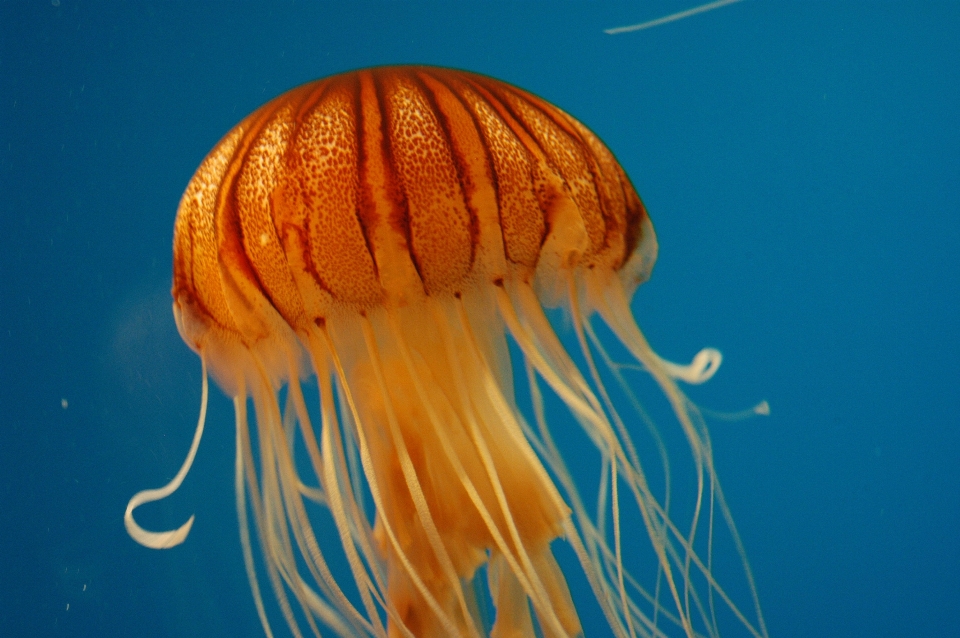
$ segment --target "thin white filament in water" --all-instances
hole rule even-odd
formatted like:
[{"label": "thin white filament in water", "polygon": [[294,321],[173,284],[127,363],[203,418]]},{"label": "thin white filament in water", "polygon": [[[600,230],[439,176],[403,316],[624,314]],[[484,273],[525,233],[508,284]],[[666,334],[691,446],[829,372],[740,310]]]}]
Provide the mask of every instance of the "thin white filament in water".
[{"label": "thin white filament in water", "polygon": [[710,379],[720,367],[722,360],[721,352],[713,348],[703,348],[694,357],[690,364],[682,365],[658,358],[663,368],[672,378],[681,380],[692,385],[699,385]]},{"label": "thin white filament in water", "polygon": [[718,0],[713,2],[708,3],[686,10],[672,14],[656,19],[638,24],[607,29],[604,32],[611,35],[622,33],[642,30],[683,19],[697,14],[720,8],[727,5],[736,3],[742,0]]},{"label": "thin white filament in water", "polygon": [[200,414],[192,443],[186,458],[179,471],[169,483],[161,488],[144,490],[135,494],[128,503],[124,517],[124,524],[129,535],[139,544],[152,549],[166,549],[174,547],[184,542],[190,532],[195,516],[191,515],[187,522],[176,529],[163,532],[151,532],[140,527],[133,518],[133,511],[140,505],[164,499],[177,490],[190,470],[198,449],[203,433],[208,401],[208,378],[205,358],[201,354],[202,374],[202,390]]},{"label": "thin white filament in water", "polygon": [[743,420],[752,418],[756,416],[770,416],[770,408],[769,403],[765,400],[763,400],[751,408],[733,412],[718,411],[701,408],[701,412],[705,415],[715,419],[731,422]]}]

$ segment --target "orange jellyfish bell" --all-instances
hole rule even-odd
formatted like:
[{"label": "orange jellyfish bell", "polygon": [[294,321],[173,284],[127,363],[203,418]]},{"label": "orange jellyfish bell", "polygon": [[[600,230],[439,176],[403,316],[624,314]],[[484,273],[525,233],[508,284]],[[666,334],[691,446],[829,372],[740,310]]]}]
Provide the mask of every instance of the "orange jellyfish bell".
[{"label": "orange jellyfish bell", "polygon": [[[291,632],[350,636],[574,636],[599,628],[583,627],[551,543],[568,542],[611,630],[616,636],[717,635],[716,598],[754,635],[766,635],[755,594],[752,622],[738,609],[710,571],[714,503],[720,504],[737,549],[740,544],[718,485],[703,419],[675,382],[701,383],[714,374],[721,355],[706,348],[687,367],[664,361],[649,348],[629,310],[633,290],[649,276],[658,249],[651,222],[629,179],[607,147],[579,121],[534,95],[486,76],[440,68],[401,65],[346,73],[301,86],[271,101],[238,124],[204,160],[183,195],[175,224],[173,306],[179,332],[204,365],[204,391],[197,433],[183,468],[168,486],[135,495],[124,518],[131,537],[152,548],[183,543],[194,520],[166,533],[143,530],[133,518],[134,508],[172,493],[184,478],[196,451],[205,418],[207,369],[234,400],[236,415],[236,500],[247,572],[264,630],[272,636],[252,546],[258,543],[268,581]],[[620,414],[605,387],[595,356],[600,354],[610,378],[624,379],[592,330],[596,314],[665,392],[692,450],[698,488],[688,530],[678,529],[666,498],[650,488],[630,433],[632,420]],[[564,428],[579,428],[592,444],[602,469],[596,501],[582,498],[553,437]],[[583,364],[568,355],[543,308],[562,306],[571,319]],[[648,545],[654,582],[644,584],[623,565],[624,547]],[[533,414],[523,414],[514,396],[513,363],[526,373]],[[557,423],[544,414],[543,384],[567,406],[570,418]],[[319,389],[319,414],[310,414],[300,381],[313,374]],[[340,538],[318,538],[313,521],[330,516]],[[621,526],[621,507],[634,503],[642,528]],[[333,574],[327,563],[332,552],[345,557],[351,574]],[[300,445],[309,461],[309,472],[293,461]],[[507,341],[515,342],[520,360],[512,363]],[[711,530],[704,550],[701,530],[707,517]],[[750,592],[754,589],[745,557],[739,549]]]}]

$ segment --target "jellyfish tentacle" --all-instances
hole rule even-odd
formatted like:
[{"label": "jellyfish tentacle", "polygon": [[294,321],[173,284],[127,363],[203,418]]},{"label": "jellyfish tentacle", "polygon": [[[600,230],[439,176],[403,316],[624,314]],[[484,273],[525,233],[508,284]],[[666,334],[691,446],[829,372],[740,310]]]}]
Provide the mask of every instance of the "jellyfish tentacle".
[{"label": "jellyfish tentacle", "polygon": [[[509,403],[493,374],[485,350],[480,346],[481,341],[473,326],[463,302],[458,300],[455,305],[459,324],[464,332],[467,347],[465,351],[471,355],[481,376],[479,403],[489,403],[496,413],[490,417],[505,427],[515,449],[523,454],[529,467],[533,469],[553,507],[559,510],[569,512],[569,506],[564,500],[550,478],[531,446],[536,440],[527,436],[529,429],[523,422],[522,418]],[[527,590],[536,607],[538,600],[551,600],[556,597],[546,593],[542,579],[533,565],[532,555],[518,539],[518,530],[513,517],[509,512],[508,498],[501,487],[485,438],[478,432],[475,438],[475,445],[484,462],[512,538],[517,546],[521,563],[527,570],[534,590]],[[568,517],[564,517],[561,525],[564,533],[569,533]]]},{"label": "jellyfish tentacle", "polygon": [[[236,453],[235,464],[235,496],[238,515],[238,524],[245,567],[258,615],[267,638],[273,638],[272,630],[265,610],[254,563],[247,511],[246,484],[246,472],[247,460],[251,453],[249,447],[249,428],[247,419],[246,392],[242,385],[233,399],[236,425],[235,444]],[[252,457],[249,464],[252,465]]]},{"label": "jellyfish tentacle", "polygon": [[699,385],[709,380],[720,367],[722,360],[722,355],[716,348],[702,348],[693,358],[689,364],[678,364],[656,356],[657,361],[665,372],[675,379],[679,379],[691,385]]},{"label": "jellyfish tentacle", "polygon": [[[344,618],[318,597],[311,587],[299,574],[290,537],[292,529],[299,551],[306,558],[305,540],[297,524],[306,517],[301,508],[297,508],[294,501],[300,498],[298,480],[291,471],[285,472],[286,431],[281,424],[279,406],[261,361],[254,354],[253,362],[256,373],[254,387],[251,397],[255,408],[259,435],[258,444],[261,471],[259,489],[246,417],[246,392],[240,398],[244,415],[239,441],[243,454],[239,464],[244,473],[239,482],[238,507],[247,505],[243,477],[249,489],[259,542],[265,559],[265,566],[277,601],[286,622],[295,636],[301,636],[284,584],[292,593],[312,634],[319,638],[320,632],[313,618],[317,617],[341,636],[356,634],[348,628]],[[326,593],[330,599],[336,600],[335,594],[328,588]],[[249,568],[256,572],[251,561]]]},{"label": "jellyfish tentacle", "polygon": [[[346,374],[329,333],[324,330],[323,332],[334,367],[348,407],[356,426],[361,461],[374,504],[378,512],[386,511],[382,492],[377,479],[370,449],[353,391],[351,391]],[[411,580],[430,608],[450,635],[456,635],[455,625],[419,576],[401,545],[392,524],[385,518],[381,518],[381,523],[390,545],[397,557],[404,572]],[[413,636],[394,609],[393,617],[406,635]]]},{"label": "jellyfish tentacle", "polygon": [[[389,612],[389,606],[381,594],[385,589],[382,573],[377,563],[378,559],[370,542],[372,532],[365,526],[357,509],[355,493],[341,494],[341,479],[344,475],[345,469],[333,454],[340,451],[340,426],[333,404],[329,374],[325,369],[318,376],[320,381],[322,418],[321,433],[321,446],[323,458],[323,481],[330,495],[330,507],[345,552],[363,601],[372,622],[376,622],[375,635],[386,636],[386,631],[373,605],[373,598]],[[368,573],[361,560],[354,537],[359,540],[362,552],[373,578]],[[348,514],[346,506],[351,507]],[[349,489],[345,484],[343,490]]]},{"label": "jellyfish tentacle", "polygon": [[683,19],[700,13],[720,8],[727,5],[742,1],[740,0],[716,0],[698,6],[641,23],[637,24],[606,29],[605,28],[604,33],[611,35],[628,32],[642,30]]},{"label": "jellyfish tentacle", "polygon": [[727,412],[729,411],[721,411],[703,408],[701,406],[700,411],[706,416],[714,419],[732,422],[750,419],[757,416],[770,416],[770,407],[768,401],[764,399],[752,407],[737,411]]},{"label": "jellyfish tentacle", "polygon": [[300,531],[308,548],[309,558],[307,564],[314,573],[315,580],[329,591],[338,608],[352,618],[352,623],[366,632],[385,637],[385,630],[377,613],[371,592],[382,605],[383,601],[377,592],[383,587],[374,563],[370,563],[376,583],[368,574],[356,549],[354,537],[359,538],[368,563],[374,555],[368,541],[369,531],[362,528],[355,508],[351,508],[353,520],[347,518],[345,500],[355,506],[355,495],[348,493],[344,496],[340,490],[340,479],[332,450],[339,445],[339,424],[333,411],[329,372],[326,366],[319,367],[318,359],[314,357],[314,368],[317,374],[321,403],[321,453],[306,407],[299,381],[291,364],[288,392],[293,398],[311,463],[326,496],[326,504],[334,518],[338,532],[368,617],[364,618],[343,593],[329,569],[302,506],[294,501]]},{"label": "jellyfish tentacle", "polygon": [[[276,467],[279,471],[279,485],[285,509],[281,510],[278,503],[276,525],[285,531],[288,525],[293,532],[299,552],[316,583],[320,585],[328,599],[336,605],[340,616],[327,604],[314,605],[314,599],[319,600],[312,588],[299,574],[289,541],[286,537],[280,544],[286,558],[285,578],[301,605],[317,612],[319,617],[342,635],[367,634],[373,633],[372,624],[349,601],[331,573],[312,529],[300,495],[298,480],[291,457],[292,453],[289,448],[282,448],[285,442],[279,429],[274,426],[273,437],[276,448]],[[294,403],[303,398],[295,374],[288,383],[288,396],[294,396]],[[304,429],[313,432],[308,419],[304,424]],[[305,610],[308,621],[316,634],[312,619]],[[354,628],[351,632],[347,627],[347,622]],[[282,518],[285,511],[286,519]]]},{"label": "jellyfish tentacle", "polygon": [[[633,320],[622,287],[610,286],[596,303],[598,312],[625,346],[652,375],[668,399],[685,434],[693,456],[697,481],[696,500],[689,532],[685,537],[684,545],[686,556],[683,566],[684,584],[684,611],[689,618],[689,567],[695,538],[703,505],[704,479],[704,467],[711,463],[711,455],[705,440],[705,428],[691,416],[690,403],[674,381],[678,374],[696,379],[701,366],[719,356],[719,352],[709,349],[702,350],[695,359],[696,364],[689,371],[680,366],[665,361],[654,352]],[[708,366],[703,369],[708,372],[717,368]],[[715,475],[710,466],[711,481]]]},{"label": "jellyfish tentacle", "polygon": [[[503,290],[498,299],[506,316],[511,317],[507,322],[526,356],[532,359],[538,371],[564,401],[578,420],[586,419],[585,431],[594,439],[599,432],[602,441],[615,443],[616,439],[602,411],[598,412],[591,407],[586,399],[581,399],[577,390],[592,395],[591,391],[560,343],[543,314],[542,309],[530,290],[526,296],[519,296],[520,307],[527,311],[524,316],[535,322],[535,334],[547,337],[553,358],[563,358],[562,363],[557,364],[547,361],[535,344],[535,335],[523,328],[517,317],[509,296]],[[659,561],[663,566],[678,610],[681,614],[687,633],[692,637],[693,631],[689,621],[689,614],[684,611],[669,562],[662,544],[657,542],[652,516],[656,506],[655,499],[649,498],[650,492],[644,481],[641,485],[631,480],[631,487],[637,489],[635,496]],[[615,445],[610,454],[623,455],[619,445]],[[557,368],[562,366],[567,369],[570,381]],[[524,286],[517,286],[522,295]],[[603,446],[597,441],[597,447],[602,450]],[[591,403],[596,404],[595,396]],[[570,382],[576,384],[575,390]]]},{"label": "jellyfish tentacle", "polygon": [[[274,528],[281,533],[274,536],[277,546],[275,550],[283,559],[277,561],[279,575],[290,590],[308,624],[310,629],[316,638],[320,638],[319,630],[316,625],[306,592],[310,587],[299,573],[290,537],[291,530],[301,556],[306,556],[304,535],[298,522],[305,519],[301,507],[297,507],[300,497],[295,477],[290,481],[290,472],[285,471],[283,453],[285,440],[283,436],[279,419],[268,433],[272,439],[271,443],[274,447],[274,467],[270,469],[274,483],[274,497],[276,501],[274,508]],[[290,615],[287,619],[298,625],[292,615],[292,605],[289,605]]]},{"label": "jellyfish tentacle", "polygon": [[[329,412],[332,406],[328,405],[323,408],[324,414],[321,432],[321,444],[323,457],[324,483],[328,488],[330,496],[330,507],[345,553],[363,602],[371,621],[376,623],[374,635],[386,637],[386,631],[373,604],[373,598],[386,609],[390,608],[380,593],[385,587],[380,573],[376,568],[374,552],[365,533],[358,529],[355,533],[351,528],[348,516],[356,517],[356,511],[352,509],[355,501],[351,505],[352,512],[348,515],[344,501],[350,501],[353,497],[349,494],[341,494],[340,478],[337,465],[334,460],[334,452],[336,431],[339,426],[335,421],[336,416]],[[354,541],[354,534],[363,538],[361,550],[366,558],[367,563],[371,565],[372,579],[364,567]],[[328,402],[328,392],[324,392],[322,401]],[[354,522],[353,527],[358,527],[360,523]]]},{"label": "jellyfish tentacle", "polygon": [[[542,585],[535,570],[531,570],[533,564],[527,555],[528,551],[521,539],[489,449],[477,422],[477,417],[468,406],[475,400],[470,395],[469,385],[462,372],[464,363],[458,355],[447,320],[438,307],[434,306],[434,311],[448,357],[452,364],[450,368],[453,373],[455,385],[463,405],[468,408],[464,410],[471,438],[484,466],[489,481],[494,491],[502,515],[506,523],[510,537],[517,549],[517,556],[506,540],[455,453],[448,451],[448,457],[455,467],[463,485],[484,522],[504,560],[516,578],[519,585],[540,610],[546,609]],[[436,432],[447,450],[452,447],[441,426],[433,419]],[[498,608],[497,623],[501,622]]]},{"label": "jellyfish tentacle", "polygon": [[[536,567],[532,556],[521,536],[502,485],[490,447],[475,420],[468,419],[472,441],[481,460],[519,558],[519,565],[512,561],[512,554],[504,552],[504,556],[525,592],[529,597],[540,615],[541,623],[545,620],[550,630],[558,635],[565,635],[567,631],[554,608],[551,597]],[[459,312],[462,328],[470,333],[471,348],[466,349],[475,357],[473,367],[484,377],[483,385],[487,390],[488,399],[495,398],[499,423],[509,427],[515,421],[511,410],[505,406],[499,387],[482,358],[468,321],[464,322],[465,313]],[[541,485],[547,489],[556,507],[559,502],[550,482],[545,482]],[[444,317],[438,320],[442,332],[450,330]],[[541,466],[537,460],[527,456],[532,468]],[[518,449],[528,449],[524,441],[518,441]],[[562,511],[567,511],[566,504],[561,504]],[[455,301],[458,306],[462,312],[462,303]],[[448,343],[451,336],[447,332],[446,336]],[[469,394],[465,388],[460,392]]]},{"label": "jellyfish tentacle", "polygon": [[[287,447],[292,450],[296,447],[297,430],[304,431],[297,425],[301,418],[299,407],[294,404],[294,386],[291,386],[286,400],[283,417],[283,425]],[[307,500],[317,505],[326,507],[328,500],[321,483],[316,486],[308,485],[297,470],[297,488],[300,494]],[[320,478],[315,471],[314,475],[319,482]],[[304,432],[303,436],[304,440],[308,435]],[[314,470],[313,461],[311,457],[311,465]],[[299,384],[296,384],[295,388],[299,388]]]},{"label": "jellyfish tentacle", "polygon": [[[667,522],[669,518],[669,463],[663,443],[653,424],[612,362],[590,326],[588,318],[580,311],[579,298],[574,281],[571,276],[569,285],[569,294],[574,326],[580,346],[595,384],[622,437],[622,442],[633,466],[627,465],[625,469],[630,469],[641,480],[643,497],[656,504],[656,499],[646,486],[646,480],[634,447],[622,419],[612,402],[600,378],[591,350],[584,335],[589,334],[594,346],[598,349],[610,369],[617,377],[626,394],[630,397],[641,417],[645,419],[657,444],[664,466],[667,489],[665,504],[654,508],[662,522],[656,528],[660,543],[652,539],[655,545],[664,545],[667,541]],[[654,603],[654,617],[651,625],[656,627],[656,615],[663,608],[658,604],[660,579],[663,574],[663,565],[659,564],[656,589],[650,601]],[[619,562],[617,562],[618,578],[622,577]]]},{"label": "jellyfish tentacle", "polygon": [[[605,364],[608,371],[613,375],[634,411],[644,424],[653,441],[659,455],[663,469],[664,491],[664,499],[661,507],[663,521],[659,528],[662,540],[666,542],[668,538],[668,527],[665,520],[669,518],[671,499],[671,480],[670,463],[665,444],[661,435],[652,419],[643,407],[620,370],[621,366],[615,364],[589,322],[584,319],[583,328],[595,350],[599,353]],[[633,465],[633,471],[646,483],[646,479],[634,446],[623,423],[618,421],[617,424]],[[660,599],[660,588],[663,576],[663,566],[658,563],[658,571],[651,600],[654,605],[652,625],[657,626],[657,616],[663,608],[657,603]]]},{"label": "jellyfish tentacle", "polygon": [[534,412],[534,417],[539,430],[540,438],[525,424],[524,431],[528,439],[538,452],[546,461],[554,475],[558,478],[578,523],[584,531],[584,538],[570,519],[564,521],[564,536],[574,551],[595,596],[608,622],[618,636],[624,635],[620,622],[611,604],[607,585],[599,568],[600,562],[596,538],[602,538],[587,513],[575,484],[554,441],[546,422],[542,397],[535,375],[534,367],[529,359],[525,359],[524,364]]},{"label": "jellyfish tentacle", "polygon": [[756,638],[768,638],[768,632],[759,602],[759,598],[753,574],[747,557],[746,551],[718,479],[714,474],[714,481],[716,485],[717,501],[732,538],[739,554],[754,604],[754,609],[757,619],[757,629],[753,626],[714,579],[710,570],[705,571],[710,580],[712,588],[723,598],[727,605]]},{"label": "jellyfish tentacle", "polygon": [[[296,623],[282,581],[288,580],[286,571],[280,568],[285,567],[285,557],[281,553],[290,540],[283,540],[287,530],[278,524],[282,503],[275,470],[275,451],[272,441],[272,429],[275,423],[268,411],[262,387],[265,382],[272,396],[268,380],[261,378],[252,384],[251,393],[256,416],[261,473],[258,477],[253,457],[252,443],[248,435],[244,441],[244,471],[251,502],[258,542],[261,548],[268,577],[282,615],[296,638],[302,636]],[[248,430],[244,429],[241,434],[248,434]]]},{"label": "jellyfish tentacle", "polygon": [[[385,604],[379,593],[383,588],[383,569],[371,542],[373,532],[361,509],[357,495],[361,493],[359,485],[353,479],[356,472],[349,467],[344,452],[344,446],[348,439],[334,402],[333,385],[331,381],[333,374],[330,369],[330,356],[322,339],[317,341],[311,333],[310,350],[317,378],[321,412],[321,433],[326,432],[330,438],[321,440],[321,448],[317,448],[316,439],[302,398],[297,401],[302,406],[304,422],[308,424],[304,429],[304,440],[319,478],[326,485],[336,486],[337,501],[335,517],[340,519],[351,548],[358,542],[362,553],[376,582],[368,583],[380,604]],[[342,479],[345,498],[339,495],[339,484]]]},{"label": "jellyfish tentacle", "polygon": [[[467,606],[459,580],[448,552],[441,538],[402,433],[387,387],[382,362],[373,328],[368,318],[362,318],[362,327],[374,373],[384,404],[388,424],[403,475],[417,514],[435,557],[439,562],[451,589],[455,595],[468,630],[473,635],[478,635]],[[408,371],[416,385],[418,381],[416,371],[412,367],[401,336],[393,323],[392,318],[388,316],[387,321]]]},{"label": "jellyfish tentacle", "polygon": [[[341,636],[354,636],[358,630],[368,635],[386,637],[386,631],[373,603],[374,598],[395,622],[399,619],[380,594],[385,589],[374,551],[369,541],[372,533],[361,518],[354,495],[348,493],[346,499],[350,508],[348,516],[340,488],[339,478],[345,471],[335,460],[334,448],[340,446],[340,426],[334,411],[329,369],[318,362],[327,360],[317,353],[321,343],[314,340],[310,344],[320,392],[321,422],[321,449],[317,448],[316,441],[296,375],[291,371],[290,391],[294,393],[308,452],[328,499],[327,503],[341,538],[342,545],[369,618],[365,619],[348,600],[328,567],[303,510],[297,505],[297,514],[302,532],[308,541],[310,555],[322,577],[314,576],[319,584],[323,585],[328,598],[334,601],[340,611],[351,618],[355,631],[344,629],[339,632]],[[353,537],[360,539],[361,550],[373,576],[369,576],[354,546]],[[400,622],[399,627],[406,637],[414,638]],[[317,597],[314,606],[322,601]]]},{"label": "jellyfish tentacle", "polygon": [[[285,618],[295,636],[300,633],[283,586],[287,585],[298,603],[312,633],[321,636],[314,617],[343,637],[371,633],[371,625],[349,602],[331,574],[311,528],[300,494],[300,482],[292,463],[287,428],[281,425],[279,405],[262,362],[254,355],[258,381],[253,398],[257,414],[262,483],[258,506],[253,493],[255,512],[260,511],[262,518],[257,531],[267,562],[268,574]],[[300,575],[290,536],[291,530],[299,552],[316,583],[321,587],[327,599],[334,602],[336,609],[319,597],[310,584]],[[295,370],[291,368],[288,398],[302,399]],[[250,490],[256,492],[257,486],[251,481]],[[253,472],[252,455],[247,463]],[[304,428],[311,429],[308,421]]]},{"label": "jellyfish tentacle", "polygon": [[[567,290],[571,316],[577,338],[595,386],[600,394],[608,412],[621,433],[626,429],[602,382],[585,337],[583,325],[587,320],[581,312],[578,293],[574,277],[567,272]],[[603,459],[610,464],[610,481],[612,514],[618,587],[625,620],[632,638],[636,633],[629,608],[625,584],[622,556],[620,515],[617,470],[617,457],[611,448],[610,459]],[[623,436],[628,445],[631,460],[636,461],[636,454],[628,436]]]},{"label": "jellyfish tentacle", "polygon": [[526,357],[530,358],[539,372],[551,387],[565,402],[577,418],[582,418],[595,425],[602,431],[601,419],[589,402],[572,386],[566,382],[562,372],[556,369],[555,365],[547,359],[536,343],[535,335],[529,330],[523,326],[508,293],[501,288],[497,288],[497,302],[503,317],[512,335],[517,341]]},{"label": "jellyfish tentacle", "polygon": [[609,585],[600,569],[602,553],[605,548],[603,536],[588,515],[578,490],[554,441],[546,422],[542,397],[533,364],[525,357],[524,365],[531,394],[534,416],[539,432],[539,437],[524,423],[524,433],[539,454],[544,458],[561,485],[582,532],[570,520],[564,521],[564,535],[574,551],[595,596],[608,622],[617,636],[624,636],[626,631],[611,604]]},{"label": "jellyfish tentacle", "polygon": [[[530,360],[526,362],[528,380],[533,397],[534,413],[544,443],[539,443],[533,432],[529,432],[529,438],[548,461],[552,470],[558,477],[573,508],[578,523],[584,531],[586,544],[571,521],[567,521],[565,529],[565,535],[579,561],[599,603],[616,635],[625,636],[627,631],[610,606],[611,600],[608,577],[601,568],[612,574],[615,557],[604,541],[603,534],[590,520],[577,490],[550,435],[544,417],[540,395]],[[656,598],[646,592],[626,570],[623,574],[631,586],[655,607],[655,613],[663,613],[666,618],[678,626],[682,624],[677,617],[662,607]],[[629,606],[634,618],[650,630],[650,635],[659,638],[667,636],[660,630],[656,629],[656,623],[641,612],[635,602],[629,600]]]},{"label": "jellyfish tentacle", "polygon": [[[710,586],[724,601],[735,615],[755,638],[766,638],[766,633],[761,633],[755,629],[742,612],[738,609],[733,601],[716,580],[704,562],[696,553],[691,553],[691,561],[697,568]],[[685,542],[685,535],[669,518],[665,522],[671,534],[683,546]],[[680,555],[672,544],[667,544],[666,548],[672,561],[679,566],[684,563]],[[632,586],[639,591],[643,591],[639,584],[633,583]],[[671,617],[671,621],[680,624],[679,620]],[[692,595],[696,595],[695,590],[692,590]],[[605,553],[610,549],[604,548]],[[664,613],[670,613],[664,609]],[[612,551],[609,556],[612,558]]]},{"label": "jellyfish tentacle", "polygon": [[[253,374],[251,398],[254,404],[258,434],[258,446],[261,470],[259,480],[253,458],[246,407],[247,397],[246,387],[248,379],[240,379],[240,389],[235,397],[235,410],[242,408],[242,421],[238,420],[239,451],[243,451],[237,460],[243,473],[237,486],[238,507],[246,508],[246,494],[249,493],[258,541],[263,555],[268,578],[285,620],[295,636],[301,636],[289,600],[283,587],[284,581],[293,592],[313,632],[317,636],[318,631],[307,609],[296,578],[292,575],[289,565],[293,562],[288,533],[285,524],[277,523],[283,517],[281,490],[275,470],[277,451],[276,435],[284,436],[277,402],[262,364],[253,350],[248,350],[250,367]],[[247,566],[249,579],[257,580],[250,552],[251,561]],[[243,528],[249,534],[245,510],[242,517]]]},{"label": "jellyfish tentacle", "polygon": [[[749,584],[757,618],[757,628],[752,625],[715,580],[709,569],[692,550],[692,538],[688,535],[681,535],[689,561],[696,565],[713,589],[724,599],[730,609],[754,636],[766,638],[767,630],[761,614],[756,589],[745,551],[722,493],[713,463],[708,434],[696,408],[691,412],[691,404],[661,364],[663,360],[655,354],[630,316],[629,307],[622,290],[612,286],[596,305],[596,310],[622,343],[653,376],[670,402],[690,444],[698,470],[698,486],[697,511],[701,506],[703,473],[705,469],[712,484],[716,485],[718,502],[741,559],[741,563]],[[679,530],[667,519],[674,533],[678,534]],[[708,347],[706,358],[715,357]]]},{"label": "jellyfish tentacle", "polygon": [[[548,361],[545,356],[550,350],[537,344],[537,335],[547,339],[556,338],[548,324],[539,323],[543,313],[538,302],[520,296],[520,308],[535,305],[536,312],[541,313],[540,317],[525,312],[524,317],[536,323],[532,328],[524,327],[509,295],[503,288],[497,287],[497,300],[501,313],[511,333],[526,357],[549,385],[567,405],[578,421],[585,424],[584,429],[601,451],[608,446],[611,455],[617,455],[617,446],[603,414],[597,411],[597,404],[573,363],[568,361]],[[629,623],[627,628],[620,628],[623,635],[628,635]],[[532,295],[532,290],[526,290],[520,285],[520,295],[525,291]],[[605,609],[605,613],[614,613],[609,609]],[[621,623],[610,623],[616,627]],[[573,485],[569,489],[575,492]],[[607,585],[602,589],[607,592]],[[599,432],[600,440],[596,438]]]},{"label": "jellyfish tentacle", "polygon": [[201,406],[198,421],[189,451],[182,465],[172,480],[162,488],[143,490],[135,494],[129,501],[124,516],[124,524],[129,535],[139,544],[152,549],[168,549],[183,543],[189,534],[196,516],[192,514],[185,523],[176,529],[163,532],[152,532],[144,529],[134,520],[133,511],[140,505],[164,499],[173,493],[179,488],[189,471],[195,458],[203,434],[207,410],[209,389],[206,360],[201,355],[202,375]]}]

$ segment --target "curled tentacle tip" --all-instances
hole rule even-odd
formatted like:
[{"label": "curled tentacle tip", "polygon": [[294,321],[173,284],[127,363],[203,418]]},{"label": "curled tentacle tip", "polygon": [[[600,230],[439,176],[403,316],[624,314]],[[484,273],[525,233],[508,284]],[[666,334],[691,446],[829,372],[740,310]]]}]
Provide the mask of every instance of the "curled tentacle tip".
[{"label": "curled tentacle tip", "polygon": [[124,518],[125,527],[131,538],[141,545],[151,549],[169,549],[181,544],[185,541],[189,534],[195,519],[195,515],[191,515],[189,519],[179,528],[162,532],[152,532],[144,529],[134,522],[131,509]]},{"label": "curled tentacle tip", "polygon": [[692,385],[702,384],[714,376],[722,361],[722,354],[714,348],[704,348],[695,355],[690,364],[682,365],[663,360],[663,365],[670,376]]},{"label": "curled tentacle tip", "polygon": [[722,355],[717,349],[711,348],[704,348],[696,354],[689,367],[694,376],[694,380],[688,380],[688,383],[697,384],[702,383],[710,379],[716,372],[719,368],[722,361]]}]

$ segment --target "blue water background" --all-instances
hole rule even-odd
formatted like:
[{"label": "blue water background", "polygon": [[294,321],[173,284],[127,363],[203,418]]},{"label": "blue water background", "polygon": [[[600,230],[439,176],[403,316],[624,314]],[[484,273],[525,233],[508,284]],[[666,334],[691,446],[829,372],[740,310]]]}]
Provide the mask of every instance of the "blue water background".
[{"label": "blue water background", "polygon": [[609,36],[602,29],[658,17],[691,6],[691,2],[579,3],[288,3],[46,2],[0,3],[0,636],[262,636],[243,570],[232,492],[232,406],[214,391],[208,430],[192,473],[179,493],[143,520],[173,526],[196,512],[195,528],[186,545],[168,552],[147,551],[130,541],[121,524],[125,503],[135,491],[163,483],[176,472],[189,444],[199,400],[199,362],[178,338],[169,309],[172,225],[180,194],[203,156],[237,121],[268,99],[305,81],[354,68],[387,63],[427,63],[475,70],[520,85],[559,105],[595,130],[616,153],[650,210],[661,244],[659,264],[633,303],[641,327],[662,355],[682,360],[709,344],[727,357],[717,377],[690,395],[713,410],[737,410],[767,398],[771,417],[711,424],[718,470],[750,558],[771,636],[960,636],[960,5],[954,2],[771,2],[751,0],[647,31]]}]

